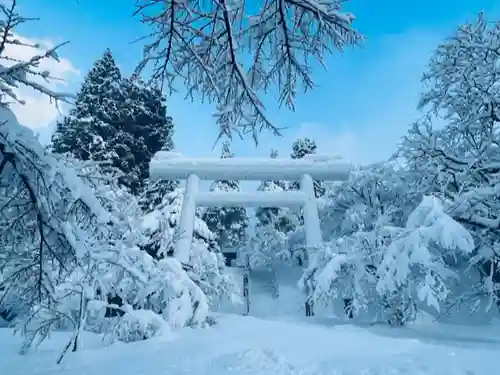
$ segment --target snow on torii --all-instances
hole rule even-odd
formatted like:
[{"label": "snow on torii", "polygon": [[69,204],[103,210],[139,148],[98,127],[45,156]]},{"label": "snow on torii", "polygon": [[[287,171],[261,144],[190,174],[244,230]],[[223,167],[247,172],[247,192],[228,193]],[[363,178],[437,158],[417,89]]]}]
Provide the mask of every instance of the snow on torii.
[{"label": "snow on torii", "polygon": [[[274,207],[299,205],[303,207],[306,241],[307,247],[316,247],[321,246],[322,242],[317,204],[314,192],[314,180],[333,181],[343,181],[347,179],[352,168],[350,163],[343,162],[340,157],[333,155],[307,155],[302,159],[276,158],[245,158],[237,157],[224,159],[218,158],[187,158],[179,153],[160,151],[153,158],[150,163],[150,179],[155,180],[171,180],[186,179],[186,187],[181,212],[179,230],[179,237],[175,246],[176,257],[183,262],[187,262],[189,258],[189,251],[192,241],[196,206],[229,207],[233,206]],[[199,192],[199,180],[299,180],[301,191],[269,192]]]}]

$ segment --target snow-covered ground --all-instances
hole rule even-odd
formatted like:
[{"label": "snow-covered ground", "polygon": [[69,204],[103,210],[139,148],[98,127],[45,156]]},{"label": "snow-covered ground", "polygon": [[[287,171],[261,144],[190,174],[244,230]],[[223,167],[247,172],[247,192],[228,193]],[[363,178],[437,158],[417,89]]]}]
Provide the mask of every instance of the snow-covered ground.
[{"label": "snow-covered ground", "polygon": [[197,375],[352,375],[489,375],[497,373],[500,348],[500,326],[466,328],[454,326],[425,325],[402,329],[392,329],[385,327],[357,327],[350,325],[335,325],[326,320],[281,321],[231,315],[221,315],[217,326],[201,330],[186,330],[169,339],[158,339],[130,344],[117,344],[104,348],[98,338],[89,334],[85,335],[79,352],[69,354],[60,366],[55,364],[57,357],[67,338],[66,334],[59,333],[33,353],[21,357],[16,352],[19,342],[9,329],[0,329],[1,374],[12,375],[53,375],[60,374],[83,375],[178,375],[182,374]]}]

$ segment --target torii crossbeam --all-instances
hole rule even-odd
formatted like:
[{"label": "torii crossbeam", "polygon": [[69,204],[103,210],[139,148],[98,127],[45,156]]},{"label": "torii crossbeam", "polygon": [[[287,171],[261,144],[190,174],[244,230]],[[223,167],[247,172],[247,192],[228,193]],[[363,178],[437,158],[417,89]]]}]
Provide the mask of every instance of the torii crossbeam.
[{"label": "torii crossbeam", "polygon": [[[175,255],[181,262],[187,262],[192,241],[196,208],[198,206],[209,206],[213,207],[236,206],[271,207],[290,206],[302,206],[304,217],[306,245],[311,248],[322,246],[322,239],[316,198],[314,191],[314,180],[332,181],[343,181],[347,179],[352,168],[351,164],[342,161],[338,156],[316,155],[308,155],[302,159],[276,158],[187,158],[178,153],[161,151],[154,156],[150,163],[150,178],[154,180],[186,180],[186,187],[181,212],[179,227],[179,237],[175,245]],[[199,180],[283,180],[300,181],[300,191],[284,192],[199,192]]]}]

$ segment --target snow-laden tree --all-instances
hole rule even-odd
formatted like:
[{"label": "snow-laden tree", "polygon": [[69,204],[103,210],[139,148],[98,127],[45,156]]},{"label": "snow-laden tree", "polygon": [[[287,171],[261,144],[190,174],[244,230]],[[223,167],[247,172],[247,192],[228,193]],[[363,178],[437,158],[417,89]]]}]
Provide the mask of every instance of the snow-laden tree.
[{"label": "snow-laden tree", "polygon": [[[441,43],[434,55],[424,76],[428,87],[421,97],[420,108],[429,110],[427,117],[413,125],[400,147],[399,155],[406,160],[408,172],[421,177],[417,188],[424,192],[436,192],[453,201],[454,205],[449,208],[449,214],[472,232],[476,243],[475,252],[471,262],[481,276],[481,282],[467,290],[468,300],[474,305],[486,295],[490,301],[490,306],[495,302],[499,305],[500,289],[500,253],[499,248],[500,212],[499,201],[500,177],[499,122],[498,65],[500,61],[498,46],[500,39],[500,22],[488,23],[482,13],[474,22],[460,26],[453,36]],[[445,121],[445,127],[432,127],[436,116]]]},{"label": "snow-laden tree", "polygon": [[[7,107],[13,101],[24,104],[23,98],[17,96],[15,92],[19,87],[27,87],[40,92],[52,98],[55,102],[68,100],[70,96],[52,91],[39,82],[52,79],[50,72],[40,70],[40,62],[44,60],[53,60],[58,61],[57,51],[64,43],[47,50],[41,54],[36,54],[27,61],[20,61],[7,54],[7,49],[13,46],[38,49],[38,45],[25,44],[17,38],[15,32],[17,27],[30,20],[17,12],[17,2],[13,0],[9,3],[0,4],[0,109],[1,113],[0,124],[0,177],[2,181],[0,188],[1,209],[2,213],[0,219],[3,223],[1,227],[2,242],[0,255],[5,258],[7,253],[7,246],[22,247],[23,236],[17,235],[15,231],[9,231],[9,226],[19,224],[15,217],[11,217],[11,212],[18,213],[30,212],[36,214],[30,218],[39,224],[48,218],[36,213],[43,210],[44,201],[38,202],[38,185],[40,174],[37,175],[37,169],[44,165],[44,160],[36,160],[32,162],[38,156],[29,146],[29,137],[30,133],[18,125],[15,117]],[[39,300],[44,294],[43,284],[35,281],[33,291],[26,299]],[[9,315],[12,306],[5,302],[0,304],[0,312],[5,316]],[[4,297],[7,293],[5,285],[5,277],[0,275],[0,292]],[[23,135],[28,136],[27,145],[23,141]],[[27,220],[27,216],[22,215],[19,220]],[[30,234],[31,238],[37,236],[36,232]],[[35,153],[33,159],[29,153]],[[29,251],[27,246],[23,251]],[[43,227],[39,227],[38,234]],[[22,206],[21,201],[27,204]],[[15,144],[20,139],[21,143]],[[35,180],[29,179],[35,176]],[[25,307],[19,306],[21,310]],[[10,236],[8,241],[6,236]]]},{"label": "snow-laden tree", "polygon": [[[370,280],[379,261],[374,258],[376,253],[368,243],[376,243],[380,234],[377,230],[382,224],[400,227],[404,225],[409,214],[417,205],[421,196],[408,189],[408,178],[401,170],[396,163],[388,162],[359,168],[353,171],[347,181],[339,183],[325,184],[326,192],[318,201],[323,240],[330,244],[320,251],[315,258],[314,262],[322,263],[321,254],[328,258],[332,247],[336,249],[342,247],[347,248],[352,247],[352,236],[358,233],[364,233],[367,241],[364,247],[359,247],[355,253],[349,255],[347,261],[356,263],[358,269],[363,271],[352,276],[359,278],[358,291],[349,286],[354,282],[339,289],[342,293],[337,297],[342,300],[346,314],[350,317],[354,316],[354,310],[359,311],[371,298],[364,297],[365,293],[372,296],[372,291],[366,283]],[[295,236],[295,242],[304,243],[303,233],[299,233]],[[310,272],[315,268],[310,264],[303,280],[308,280]],[[313,290],[311,284],[308,290]]]},{"label": "snow-laden tree", "polygon": [[[247,238],[248,219],[246,209],[241,207],[210,207],[203,212],[202,219],[207,225],[209,229],[215,236],[221,251],[232,250],[236,249],[245,245]],[[210,186],[210,191],[215,192],[239,192],[239,181],[220,180],[215,182]],[[222,142],[222,148],[221,159],[234,158],[228,141]]]},{"label": "snow-laden tree", "polygon": [[302,159],[305,155],[316,154],[317,146],[315,141],[307,137],[301,138],[295,140],[292,145],[292,152],[290,156],[293,159]]},{"label": "snow-laden tree", "polygon": [[220,274],[218,266],[221,260],[201,246],[193,253],[191,269],[174,258],[155,259],[138,246],[146,241],[139,229],[143,220],[139,206],[132,195],[116,185],[116,179],[102,174],[98,165],[85,163],[59,155],[50,155],[37,141],[31,131],[18,125],[8,109],[4,109],[6,122],[0,131],[2,150],[1,190],[0,277],[1,283],[0,308],[10,313],[24,338],[23,352],[47,338],[51,331],[62,328],[73,330],[74,334],[63,352],[77,349],[81,330],[91,330],[125,342],[147,339],[186,326],[198,326],[206,324],[209,310],[209,301],[225,286],[231,287],[230,278]]},{"label": "snow-laden tree", "polygon": [[[87,292],[82,285],[84,273],[75,278],[75,273],[81,266],[93,264],[89,259],[93,245],[108,245],[112,240],[106,229],[111,227],[112,218],[109,213],[101,204],[90,187],[82,182],[75,169],[46,153],[31,131],[19,125],[9,109],[3,107],[2,112],[3,125],[0,130],[0,140],[2,163],[0,170],[1,186],[0,196],[1,202],[0,267],[2,286],[0,306],[18,319],[17,325],[25,338],[24,349],[30,347],[34,340],[42,340],[53,330],[72,320],[76,333],[81,327],[83,315],[77,321],[63,306],[72,292],[61,292],[61,286],[70,283],[73,287],[80,286],[79,294],[83,297]],[[92,274],[91,267],[85,270]],[[102,248],[102,258],[105,252]]]},{"label": "snow-laden tree", "polygon": [[222,133],[250,133],[256,141],[259,132],[265,128],[279,135],[279,129],[274,126],[266,114],[261,96],[273,88],[277,88],[279,93],[279,103],[293,109],[297,92],[302,88],[306,90],[314,86],[311,73],[314,61],[321,63],[334,50],[343,51],[345,47],[358,43],[362,37],[352,27],[354,16],[343,11],[343,0],[314,1],[310,0],[288,0],[276,1],[266,0],[251,3],[240,0],[231,1],[223,0],[211,1],[137,0],[137,14],[141,15],[142,22],[151,28],[144,50],[144,58],[137,71],[143,71],[148,65],[152,65],[153,73],[152,79],[160,82],[172,91],[175,78],[183,80],[190,98],[195,93],[217,105],[217,120]]},{"label": "snow-laden tree", "polygon": [[[165,196],[169,193],[173,192],[179,185],[178,181],[171,181],[161,180],[153,181],[148,178],[145,183],[144,190],[139,197],[140,205],[144,212],[148,213],[152,212],[155,208],[161,204]],[[166,142],[160,151],[172,151],[173,147],[173,141],[171,142]]]},{"label": "snow-laden tree", "polygon": [[189,294],[193,313],[201,306],[206,309],[206,304],[211,306],[218,303],[221,299],[226,298],[232,301],[236,301],[238,297],[236,286],[232,277],[225,272],[224,258],[218,247],[215,236],[208,228],[205,222],[196,215],[192,246],[187,254],[176,254],[175,249],[175,241],[178,237],[178,227],[183,198],[183,189],[177,189],[165,196],[161,204],[152,211],[144,216],[140,228],[146,238],[141,245],[143,249],[156,259],[176,259],[199,289],[198,295]]},{"label": "snow-laden tree", "polygon": [[1,185],[1,248],[1,265],[3,293],[3,308],[19,313],[24,313],[36,304],[47,303],[54,303],[53,291],[58,282],[67,277],[68,269],[73,268],[76,260],[76,250],[71,239],[75,234],[69,219],[73,212],[86,211],[91,216],[97,216],[104,224],[109,220],[107,214],[89,191],[75,185],[75,173],[68,169],[46,154],[43,148],[36,140],[31,131],[19,125],[9,109],[2,107],[2,125],[0,129],[0,148],[2,159],[0,171]]},{"label": "snow-laden tree", "polygon": [[328,303],[337,300],[345,300],[347,295],[351,300],[349,307],[355,314],[371,308],[374,313],[383,313],[381,317],[392,325],[401,325],[414,318],[417,310],[426,306],[438,313],[450,295],[453,284],[459,277],[447,264],[447,259],[451,257],[468,256],[474,249],[474,240],[467,230],[445,213],[448,202],[442,202],[436,197],[426,196],[408,218],[404,227],[393,226],[381,217],[374,229],[370,231],[360,230],[349,236],[339,238],[335,241],[326,244],[311,260],[308,269],[300,282],[303,287],[312,291],[311,297],[315,302],[322,301]]},{"label": "snow-laden tree", "polygon": [[[1,56],[12,65],[0,68],[0,91],[4,101],[0,107],[0,307],[11,318],[15,318],[15,324],[24,337],[23,351],[45,339],[52,330],[60,328],[71,329],[74,333],[60,357],[69,349],[77,350],[80,332],[85,329],[102,330],[115,338],[125,341],[141,340],[163,333],[170,328],[205,324],[208,312],[205,295],[176,258],[155,260],[135,244],[143,242],[139,230],[140,211],[133,196],[116,186],[114,177],[102,174],[102,168],[94,163],[84,163],[64,155],[52,155],[40,145],[32,131],[21,126],[5,103],[7,97],[16,98],[11,90],[21,84],[35,88],[54,99],[65,99],[64,95],[53,93],[37,83],[36,77],[50,78],[47,74],[37,71],[39,60],[56,56],[52,49],[47,54],[40,55],[25,62],[15,62],[7,56]],[[12,34],[12,28],[26,20],[15,14],[15,0],[11,9],[1,4],[0,9],[7,18],[0,23],[4,48],[6,43],[18,44]],[[104,324],[109,310],[120,310],[109,324]],[[114,295],[121,300],[116,304],[109,298]],[[193,305],[189,295],[199,301]]]},{"label": "snow-laden tree", "polygon": [[142,192],[149,176],[148,164],[154,154],[162,148],[169,150],[173,148],[173,126],[172,119],[166,115],[166,104],[161,92],[153,86],[148,86],[135,75],[131,77],[123,77],[109,49],[95,63],[85,78],[80,90],[77,94],[74,107],[64,119],[58,123],[52,138],[53,151],[59,153],[70,153],[79,160],[112,161],[111,167],[120,170],[123,174],[120,178],[120,183],[130,189],[136,196]]},{"label": "snow-laden tree", "polygon": [[333,184],[326,189],[326,193],[320,200],[319,210],[323,239],[328,240],[348,236],[358,231],[369,231],[373,229],[382,215],[394,226],[403,226],[409,214],[418,204],[422,197],[418,190],[411,188],[414,177],[413,173],[408,175],[397,162],[386,162],[358,168],[351,173],[348,181]]},{"label": "snow-laden tree", "polygon": [[[52,137],[52,147],[54,152],[62,154],[69,153],[79,160],[115,160],[119,158],[109,146],[109,142],[116,137],[117,130],[111,123],[119,119],[118,108],[119,86],[122,76],[109,48],[101,58],[97,60],[86,76],[82,85],[75,99],[74,106],[68,115],[59,122]],[[113,165],[119,168],[124,161],[116,160]]]},{"label": "snow-laden tree", "polygon": [[[171,117],[167,115],[166,100],[161,91],[153,85],[148,85],[136,75],[123,78],[121,85],[122,97],[119,104],[121,121],[119,127],[124,132],[131,134],[134,140],[129,146],[133,155],[133,160],[130,164],[130,169],[127,173],[134,176],[136,188],[131,191],[142,192],[149,178],[149,162],[157,151],[171,151],[174,147],[173,137],[174,133],[174,125]],[[176,187],[176,182],[162,181],[155,186],[163,190],[171,191]],[[148,201],[149,206],[155,203]]]}]

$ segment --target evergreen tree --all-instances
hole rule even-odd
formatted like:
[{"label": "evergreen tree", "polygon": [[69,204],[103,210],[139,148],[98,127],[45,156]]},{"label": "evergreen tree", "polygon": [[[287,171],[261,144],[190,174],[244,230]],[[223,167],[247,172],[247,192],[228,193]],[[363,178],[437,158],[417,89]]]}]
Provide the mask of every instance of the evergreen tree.
[{"label": "evergreen tree", "polygon": [[121,81],[121,74],[110,51],[106,50],[102,58],[96,61],[87,75],[75,100],[75,105],[68,116],[58,123],[56,130],[52,138],[52,146],[54,151],[58,153],[70,153],[75,157],[81,160],[104,160],[108,158],[104,141],[114,136],[116,132],[110,124],[114,120],[118,119],[118,111],[117,106],[118,92],[117,83]]},{"label": "evergreen tree", "polygon": [[[145,213],[149,213],[155,210],[161,204],[163,200],[166,195],[172,192],[179,187],[178,181],[168,181],[162,180],[156,181],[152,181],[148,179],[145,185],[144,191],[139,199],[139,203],[142,209]],[[169,151],[171,150],[170,146],[173,142],[168,142],[162,147],[161,151]]]},{"label": "evergreen tree", "polygon": [[[216,236],[219,245],[221,249],[233,249],[243,245],[246,240],[246,230],[248,226],[248,219],[246,209],[241,207],[211,207],[205,211],[202,218],[206,222],[208,227]],[[225,192],[234,191],[239,191],[239,181],[220,180],[214,182],[209,190],[214,191],[221,191]],[[234,157],[229,144],[226,140],[222,146],[222,151],[221,158],[224,159]]]},{"label": "evergreen tree", "polygon": [[173,147],[172,139],[173,125],[171,118],[166,116],[165,100],[158,89],[147,86],[137,77],[123,78],[109,48],[100,59],[95,62],[76,97],[75,106],[68,115],[58,124],[52,139],[53,151],[57,153],[69,153],[81,160],[108,161],[109,165],[102,166],[104,169],[112,167],[122,172],[120,183],[136,195],[142,192],[147,181],[149,170],[148,165],[152,156],[163,147],[166,151]]},{"label": "evergreen tree", "polygon": [[303,138],[295,140],[292,146],[292,154],[290,155],[292,159],[301,159],[306,155],[312,154],[316,153],[317,147],[315,141],[311,139],[306,137],[307,138]]},{"label": "evergreen tree", "polygon": [[[290,155],[292,159],[300,159],[304,158],[304,156],[316,153],[317,147],[315,141],[311,139],[306,137],[307,138],[296,139],[292,146],[292,151],[291,155]],[[325,190],[324,185],[319,181],[314,182],[315,193],[316,197],[324,196]],[[291,189],[298,190],[299,188],[299,182],[292,182],[290,185]]]}]

